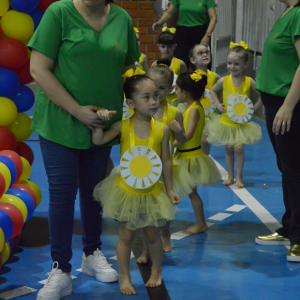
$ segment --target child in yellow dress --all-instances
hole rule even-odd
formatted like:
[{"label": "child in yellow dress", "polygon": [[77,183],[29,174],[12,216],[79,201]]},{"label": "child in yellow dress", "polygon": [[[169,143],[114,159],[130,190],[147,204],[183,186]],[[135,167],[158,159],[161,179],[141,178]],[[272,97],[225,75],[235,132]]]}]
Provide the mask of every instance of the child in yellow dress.
[{"label": "child in yellow dress", "polygon": [[[141,53],[141,55],[139,59],[136,63],[136,67],[140,68],[141,70],[145,71],[145,72],[147,76],[148,70],[148,65],[147,58],[145,54]],[[138,42],[139,48],[140,46],[140,34],[139,34],[140,32],[138,28],[134,28]]]},{"label": "child in yellow dress", "polygon": [[199,99],[203,96],[207,82],[207,77],[199,72],[192,73],[188,72],[179,76],[175,87],[178,100],[181,103],[187,102],[188,107],[183,116],[183,122],[186,133],[187,142],[181,146],[176,139],[174,142],[174,146],[178,147],[174,159],[175,163],[180,164],[182,168],[186,169],[195,180],[196,184],[189,196],[193,207],[197,222],[196,224],[184,231],[184,233],[191,234],[195,234],[203,232],[207,230],[202,200],[197,192],[197,186],[212,184],[220,180],[221,176],[219,171],[212,158],[205,154],[204,153],[201,147],[201,140],[205,122],[205,113]]},{"label": "child in yellow dress", "polygon": [[[158,41],[158,45],[162,58],[170,59],[171,63],[170,69],[174,72],[173,88],[170,93],[167,97],[167,101],[170,105],[175,106],[179,105],[178,104],[177,98],[175,94],[175,89],[174,89],[177,78],[177,77],[181,75],[182,73],[187,72],[187,67],[183,61],[174,57],[174,52],[176,48],[176,38],[175,34],[177,29],[173,28],[163,27],[162,32],[159,36]],[[151,67],[155,65],[158,62],[154,61]]]},{"label": "child in yellow dress", "polygon": [[[205,125],[208,123],[213,113],[217,113],[216,108],[211,98],[211,89],[215,84],[221,77],[216,73],[211,71],[206,67],[211,63],[210,51],[206,45],[196,44],[189,52],[190,61],[196,70],[201,70],[207,77],[207,84],[205,88],[205,96],[201,98],[200,102],[205,110]],[[210,145],[207,141],[207,136],[208,134],[206,125],[204,131],[202,137],[201,145],[204,153],[209,155],[210,151]]]},{"label": "child in yellow dress", "polygon": [[[241,44],[231,43],[229,52],[227,58],[227,68],[230,75],[220,79],[214,86],[211,91],[212,98],[217,108],[223,115],[213,116],[207,125],[208,135],[208,142],[218,146],[225,145],[226,155],[226,162],[228,174],[228,179],[223,182],[224,185],[230,185],[234,183],[234,155],[236,158],[237,174],[237,178],[236,186],[240,188],[244,187],[243,177],[244,157],[244,144],[250,145],[256,143],[260,140],[262,135],[261,128],[257,123],[250,121],[253,114],[261,105],[260,95],[255,89],[255,82],[252,78],[244,76],[243,73],[248,64],[248,45],[242,41]],[[249,99],[251,90],[255,91],[259,97],[257,102],[253,105],[252,101]],[[217,95],[221,91],[223,95],[223,104],[219,102]]]},{"label": "child in yellow dress", "polygon": [[[156,114],[159,106],[159,99],[156,85],[153,80],[144,75],[134,75],[125,82],[124,89],[128,106],[134,110],[134,114],[132,118],[114,123],[110,129],[106,131],[100,128],[95,129],[93,133],[93,142],[97,145],[104,144],[121,134],[121,154],[120,167],[115,168],[107,178],[96,186],[94,192],[94,198],[101,203],[103,210],[103,216],[113,218],[119,222],[119,238],[117,246],[117,258],[120,271],[120,292],[127,295],[133,295],[137,293],[130,282],[129,266],[132,243],[136,229],[143,228],[146,237],[149,244],[152,260],[152,269],[150,278],[146,285],[148,287],[160,286],[162,282],[162,266],[163,248],[158,229],[174,218],[176,210],[174,205],[180,202],[179,196],[173,191],[172,182],[172,168],[169,149],[169,128],[162,123],[155,122],[152,116]],[[109,112],[99,109],[98,114],[102,119],[109,118]],[[161,170],[164,184],[159,181]]]},{"label": "child in yellow dress", "polygon": [[[183,117],[182,113],[178,108],[171,106],[167,103],[166,98],[172,88],[173,79],[174,75],[172,71],[169,67],[170,63],[169,59],[161,59],[157,61],[157,65],[153,66],[149,69],[149,77],[154,80],[157,86],[159,95],[160,103],[158,111],[154,116],[155,122],[161,122],[170,128],[170,155],[173,166],[173,183],[174,191],[179,194],[183,198],[190,194],[196,183],[192,176],[183,168],[179,165],[174,163],[173,156],[174,150],[173,143],[175,139],[181,144],[186,143],[186,136],[183,124]],[[162,239],[164,252],[171,252],[170,226],[170,222],[166,222],[168,223],[160,229],[162,229]],[[136,261],[141,264],[147,263],[150,255],[149,252],[149,248],[144,236],[143,237],[143,253]]]}]

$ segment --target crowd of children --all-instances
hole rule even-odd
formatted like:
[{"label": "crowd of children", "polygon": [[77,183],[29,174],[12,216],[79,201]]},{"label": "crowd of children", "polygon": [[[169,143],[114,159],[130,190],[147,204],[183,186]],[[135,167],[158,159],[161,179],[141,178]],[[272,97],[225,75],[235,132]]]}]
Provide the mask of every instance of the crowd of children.
[{"label": "crowd of children", "polygon": [[[190,67],[172,55],[176,47],[175,29],[164,27],[157,42],[162,58],[154,62],[148,71],[146,55],[142,54],[136,65],[136,70],[129,70],[123,75],[125,99],[123,120],[116,122],[106,131],[99,127],[93,131],[93,144],[102,145],[119,136],[121,157],[120,166],[115,167],[106,178],[95,187],[94,197],[103,206],[103,216],[113,218],[119,222],[119,238],[117,246],[117,256],[120,273],[120,292],[127,295],[137,294],[130,280],[129,267],[131,248],[136,230],[142,230],[143,254],[137,259],[137,263],[146,263],[151,256],[152,268],[147,287],[156,287],[162,285],[162,269],[163,251],[171,252],[170,221],[175,218],[176,207],[186,195],[190,198],[197,222],[183,232],[190,234],[198,234],[207,230],[202,200],[197,191],[198,187],[213,184],[221,180],[220,172],[209,154],[211,145],[225,145],[226,161],[229,177],[222,184],[229,185],[234,184],[234,156],[236,157],[237,175],[237,187],[243,188],[244,145],[256,144],[261,138],[261,127],[251,120],[254,112],[261,105],[260,96],[255,104],[250,100],[250,91],[255,89],[255,80],[242,75],[248,63],[247,45],[243,42],[239,44],[231,43],[227,59],[227,68],[230,75],[222,78],[207,68],[211,61],[209,48],[202,45],[195,45],[190,51]],[[104,108],[96,112],[102,120],[109,120],[113,113]],[[135,30],[139,40],[139,31]]]}]

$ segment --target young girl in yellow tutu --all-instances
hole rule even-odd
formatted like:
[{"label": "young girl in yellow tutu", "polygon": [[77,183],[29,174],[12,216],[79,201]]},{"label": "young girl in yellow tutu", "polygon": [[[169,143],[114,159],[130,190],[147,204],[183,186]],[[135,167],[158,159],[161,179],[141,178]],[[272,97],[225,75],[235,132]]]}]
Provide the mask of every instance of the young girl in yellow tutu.
[{"label": "young girl in yellow tutu", "polygon": [[[141,53],[141,55],[139,59],[136,63],[136,67],[140,68],[141,70],[145,71],[146,75],[148,72],[148,63],[147,58],[145,54]],[[140,32],[138,28],[134,28],[138,42],[139,48],[140,46],[140,34],[139,34]]]},{"label": "young girl in yellow tutu", "polygon": [[[192,188],[196,185],[196,183],[192,176],[183,168],[179,165],[174,163],[173,156],[174,150],[173,143],[175,138],[180,144],[186,143],[186,136],[183,124],[183,117],[182,113],[178,108],[171,106],[167,103],[166,98],[172,89],[173,79],[174,75],[172,71],[169,67],[171,62],[167,59],[160,59],[155,66],[152,66],[149,70],[149,76],[156,84],[160,101],[158,112],[154,116],[155,122],[161,122],[170,128],[170,156],[173,167],[173,183],[174,191],[179,194],[182,199],[192,192]],[[170,222],[167,222],[165,226],[162,227],[162,239],[164,251],[169,252],[171,251],[170,226]],[[142,264],[147,262],[150,256],[148,244],[144,236],[143,237],[143,253],[137,260],[137,262]]]},{"label": "young girl in yellow tutu", "polygon": [[[224,185],[230,185],[234,183],[234,156],[236,156],[237,176],[236,186],[240,188],[244,188],[243,178],[244,156],[244,144],[250,145],[256,143],[260,140],[262,135],[261,128],[257,123],[250,121],[255,111],[260,107],[261,103],[260,94],[255,89],[255,82],[252,78],[244,76],[243,73],[248,64],[248,45],[242,41],[238,44],[231,42],[229,52],[227,58],[227,68],[230,75],[220,79],[212,89],[211,94],[213,100],[217,108],[222,114],[213,117],[207,125],[208,135],[207,141],[215,145],[225,145],[226,155],[226,162],[228,173],[228,179],[223,182]],[[255,91],[259,97],[258,101],[253,105],[252,101],[249,99],[251,90]],[[221,104],[216,94],[222,91],[224,103]]]},{"label": "young girl in yellow tutu", "polygon": [[[129,266],[132,243],[136,229],[143,228],[146,237],[148,242],[152,259],[152,269],[150,278],[146,285],[148,287],[160,286],[162,282],[162,265],[163,248],[158,229],[174,218],[176,210],[174,205],[180,202],[179,196],[173,191],[172,182],[172,167],[170,158],[169,141],[170,136],[168,127],[162,123],[155,122],[152,116],[156,114],[159,107],[159,101],[157,87],[153,80],[144,75],[134,75],[125,82],[124,89],[128,106],[134,110],[134,115],[129,119],[114,123],[110,129],[104,132],[100,127],[93,132],[93,142],[97,145],[105,144],[117,136],[121,135],[121,155],[120,166],[114,169],[109,176],[95,187],[94,198],[101,203],[103,210],[103,216],[109,217],[119,221],[119,238],[117,246],[117,257],[120,273],[120,292],[127,295],[137,294],[131,283],[129,271]],[[109,118],[109,111],[101,110],[97,112],[102,119]],[[162,172],[164,184],[158,180]]]},{"label": "young girl in yellow tutu", "polygon": [[[211,89],[221,77],[216,73],[211,71],[206,67],[211,63],[210,51],[206,45],[196,44],[189,52],[190,61],[196,70],[202,71],[207,77],[207,84],[205,88],[205,95],[201,98],[200,102],[204,109],[205,113],[205,125],[207,124],[213,114],[216,113],[216,108],[211,98]],[[204,153],[209,155],[210,151],[210,145],[207,141],[207,136],[208,134],[206,125],[204,131],[202,137],[201,145]]]},{"label": "young girl in yellow tutu", "polygon": [[220,180],[221,176],[219,171],[213,160],[207,155],[203,151],[201,147],[201,140],[205,122],[205,115],[204,110],[200,102],[200,100],[204,93],[207,82],[207,77],[199,72],[192,73],[185,73],[179,76],[175,87],[178,100],[181,103],[187,102],[188,107],[183,116],[183,122],[186,133],[187,141],[182,147],[176,139],[174,142],[174,146],[178,147],[174,159],[175,163],[180,164],[182,168],[185,168],[194,179],[196,184],[189,196],[193,207],[197,222],[196,224],[184,231],[184,233],[191,234],[195,234],[203,232],[207,230],[207,226],[204,213],[202,200],[197,192],[197,186],[212,184]]},{"label": "young girl in yellow tutu", "polygon": [[[176,38],[175,34],[177,29],[173,28],[163,27],[162,32],[159,36],[158,41],[158,45],[162,58],[170,59],[171,63],[170,67],[174,74],[173,88],[167,97],[167,101],[170,105],[175,106],[179,105],[178,104],[177,98],[175,94],[175,88],[174,90],[176,79],[177,81],[177,77],[181,75],[182,73],[187,72],[187,67],[183,61],[174,57],[174,52],[176,48]],[[152,66],[156,65],[157,61],[153,62]]]}]

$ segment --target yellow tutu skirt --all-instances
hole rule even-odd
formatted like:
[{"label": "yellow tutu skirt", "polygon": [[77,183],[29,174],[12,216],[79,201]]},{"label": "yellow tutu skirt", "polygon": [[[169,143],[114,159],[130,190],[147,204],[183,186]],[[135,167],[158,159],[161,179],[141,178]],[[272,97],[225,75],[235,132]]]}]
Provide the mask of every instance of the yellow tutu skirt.
[{"label": "yellow tutu skirt", "polygon": [[210,122],[213,117],[218,116],[218,113],[214,111],[213,113],[208,116],[205,116],[205,126],[203,131],[203,135],[208,136],[209,134],[208,130],[208,126],[207,126],[209,122]]},{"label": "yellow tutu skirt", "polygon": [[193,177],[187,170],[176,163],[173,163],[173,186],[174,192],[178,194],[180,198],[184,198],[192,193],[193,188],[197,187],[197,183],[196,181]]},{"label": "yellow tutu skirt", "polygon": [[177,152],[177,154],[175,157],[174,162],[180,164],[182,168],[188,171],[188,173],[192,176],[198,187],[205,185],[210,185],[215,183],[221,180],[221,175],[217,167],[212,158],[204,154],[202,150],[201,151],[203,154],[199,156],[191,157],[185,157],[180,155],[182,154]]},{"label": "yellow tutu skirt", "polygon": [[257,143],[262,137],[262,133],[260,125],[256,123],[251,121],[243,124],[233,125],[229,125],[225,124],[220,121],[222,115],[216,115],[211,118],[207,125],[208,137],[208,142],[216,146],[224,145],[233,147],[245,144],[249,145]]},{"label": "yellow tutu skirt", "polygon": [[117,181],[120,171],[120,167],[118,166],[112,170],[111,174],[104,180],[97,185],[94,190],[93,196],[95,200],[101,203],[103,210],[103,216],[112,218],[120,222],[126,222],[129,229],[134,230],[148,226],[153,226],[160,227],[166,224],[167,221],[174,219],[177,208],[172,204],[170,198],[164,193],[163,188],[156,194],[134,194],[130,193],[120,186]]}]

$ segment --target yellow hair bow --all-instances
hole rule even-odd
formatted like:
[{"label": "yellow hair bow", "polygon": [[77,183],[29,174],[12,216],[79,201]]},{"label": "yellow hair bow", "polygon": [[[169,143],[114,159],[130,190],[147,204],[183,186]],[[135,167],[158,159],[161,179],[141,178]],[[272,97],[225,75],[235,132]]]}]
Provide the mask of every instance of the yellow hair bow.
[{"label": "yellow hair bow", "polygon": [[239,44],[231,42],[230,43],[230,49],[238,47],[241,47],[245,49],[246,50],[248,50],[248,44],[247,44],[243,41],[242,40]]},{"label": "yellow hair bow", "polygon": [[163,27],[162,30],[162,32],[169,32],[175,34],[176,32],[176,28],[172,27],[173,28]]},{"label": "yellow hair bow", "polygon": [[124,83],[130,78],[135,75],[144,75],[147,73],[145,72],[139,68],[137,67],[135,70],[131,69],[127,70],[122,76],[123,80],[123,84]]},{"label": "yellow hair bow", "polygon": [[137,33],[139,33],[139,29],[138,28],[134,28],[134,31]]},{"label": "yellow hair bow", "polygon": [[202,79],[202,75],[206,75],[205,74],[203,71],[199,70],[196,71],[192,74],[190,75],[191,79],[195,81],[196,82],[197,82]]}]

